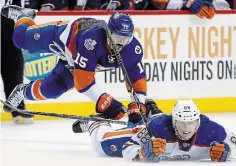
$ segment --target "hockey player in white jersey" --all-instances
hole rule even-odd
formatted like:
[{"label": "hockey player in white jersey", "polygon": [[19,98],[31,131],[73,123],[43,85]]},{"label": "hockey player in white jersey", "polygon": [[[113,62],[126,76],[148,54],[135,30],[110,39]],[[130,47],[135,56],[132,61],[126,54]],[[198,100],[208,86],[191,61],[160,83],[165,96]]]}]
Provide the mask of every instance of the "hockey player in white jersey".
[{"label": "hockey player in white jersey", "polygon": [[[162,160],[191,160],[210,159],[216,162],[226,162],[230,157],[236,159],[236,135],[227,130],[221,125],[209,119],[207,116],[200,114],[199,110],[192,100],[179,100],[174,107],[171,115],[161,114],[153,115],[150,119],[147,125],[149,130],[144,125],[138,125],[133,128],[128,128],[114,131],[109,124],[105,122],[89,122],[88,130],[92,141],[92,146],[95,152],[101,156],[111,156],[122,157],[129,161],[158,162]],[[156,107],[151,107],[146,103],[147,112],[151,112]],[[133,110],[129,110],[129,112],[134,112],[137,108],[133,106]],[[152,137],[148,134],[148,130],[151,132]]]}]

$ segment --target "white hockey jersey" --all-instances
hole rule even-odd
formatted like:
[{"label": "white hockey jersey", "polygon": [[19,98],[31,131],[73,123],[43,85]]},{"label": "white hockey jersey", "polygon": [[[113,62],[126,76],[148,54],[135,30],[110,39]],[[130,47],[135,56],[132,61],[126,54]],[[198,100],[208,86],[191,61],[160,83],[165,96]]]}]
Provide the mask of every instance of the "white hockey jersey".
[{"label": "white hockey jersey", "polygon": [[[166,139],[166,152],[162,155],[160,155],[160,160],[193,160],[206,159],[210,159],[209,153],[210,145],[213,141],[221,142],[225,142],[230,145],[231,152],[231,156],[229,157],[236,159],[236,135],[228,131],[223,127],[215,122],[211,121],[207,116],[201,115],[200,118],[201,124],[198,130],[192,140],[185,142],[180,140],[176,137],[174,128],[172,126],[172,116],[168,115],[163,115],[153,119],[149,122],[148,126],[154,137],[159,138]],[[146,128],[143,128],[128,141],[123,147],[122,156],[127,160],[132,160],[138,155],[138,151],[148,138],[148,134]]]}]

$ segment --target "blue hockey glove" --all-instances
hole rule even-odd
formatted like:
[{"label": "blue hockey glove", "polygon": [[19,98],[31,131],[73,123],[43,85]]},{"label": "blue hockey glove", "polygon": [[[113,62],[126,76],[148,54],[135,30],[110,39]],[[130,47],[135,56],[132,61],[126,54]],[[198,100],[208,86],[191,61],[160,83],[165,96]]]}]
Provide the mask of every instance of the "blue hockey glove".
[{"label": "blue hockey glove", "polygon": [[214,14],[215,16],[215,11],[214,7],[212,3],[206,0],[188,0],[185,5],[190,11],[198,16],[198,17],[203,18],[205,17],[209,19],[213,18]]}]

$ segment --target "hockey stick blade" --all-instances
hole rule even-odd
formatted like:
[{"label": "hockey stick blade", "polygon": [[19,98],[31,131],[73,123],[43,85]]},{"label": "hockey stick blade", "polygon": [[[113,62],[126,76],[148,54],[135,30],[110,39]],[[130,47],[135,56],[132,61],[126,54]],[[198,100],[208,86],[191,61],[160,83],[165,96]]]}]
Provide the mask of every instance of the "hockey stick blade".
[{"label": "hockey stick blade", "polygon": [[122,121],[107,119],[96,117],[81,116],[65,114],[52,113],[46,112],[39,112],[26,110],[22,110],[17,108],[15,108],[10,105],[2,100],[0,100],[3,104],[7,106],[13,110],[19,112],[19,113],[35,115],[46,116],[56,117],[61,118],[72,119],[76,119],[86,121],[105,121],[109,123],[124,125],[127,125],[127,122],[123,121]]}]

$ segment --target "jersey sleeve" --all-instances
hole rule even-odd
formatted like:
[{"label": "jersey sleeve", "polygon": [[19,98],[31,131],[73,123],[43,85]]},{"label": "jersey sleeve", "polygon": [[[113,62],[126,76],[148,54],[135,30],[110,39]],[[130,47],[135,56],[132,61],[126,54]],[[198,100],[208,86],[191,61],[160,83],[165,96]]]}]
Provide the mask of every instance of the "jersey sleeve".
[{"label": "jersey sleeve", "polygon": [[133,128],[133,133],[134,133],[133,137],[123,145],[122,150],[122,155],[125,160],[130,161],[134,161],[137,157],[139,153],[140,152],[138,152],[141,146],[146,142],[143,142],[150,139],[150,137],[147,131],[147,130],[144,125],[139,125],[141,126],[135,126],[137,127]]},{"label": "jersey sleeve", "polygon": [[96,103],[99,97],[104,91],[103,92],[96,83],[95,78],[95,69],[98,61],[96,55],[96,48],[99,47],[99,43],[97,39],[91,35],[90,34],[82,35],[78,38],[77,47],[77,53],[74,58],[74,81],[76,90],[84,94]]},{"label": "jersey sleeve", "polygon": [[[143,55],[143,50],[141,45],[137,40],[135,37],[128,47],[126,49],[125,47],[124,55],[124,59],[127,72],[128,75],[130,80],[139,99],[142,103],[145,103],[145,101],[147,93],[147,88],[146,73],[144,69],[142,61]],[[128,92],[132,91],[126,81],[126,84]],[[134,101],[134,99],[131,94],[131,101]]]},{"label": "jersey sleeve", "polygon": [[231,142],[231,138],[235,137],[235,135],[234,135],[228,131],[221,125],[211,120],[207,117],[205,115],[201,115],[200,117],[201,119],[201,123],[197,133],[197,138],[195,142],[195,145],[199,147],[204,147],[206,148],[206,152],[201,154],[203,158],[210,158],[208,150],[210,149],[210,144],[215,141],[218,142],[224,142],[228,143],[233,153],[232,152],[231,157],[233,154],[235,158],[235,154],[236,140],[234,144]]},{"label": "jersey sleeve", "polygon": [[224,141],[223,142],[227,143],[230,147],[230,149],[231,153],[230,158],[236,159],[236,134],[233,133],[227,130],[226,131],[226,137]]}]

